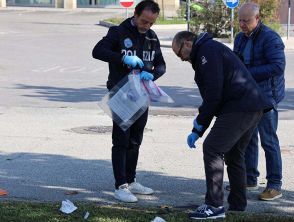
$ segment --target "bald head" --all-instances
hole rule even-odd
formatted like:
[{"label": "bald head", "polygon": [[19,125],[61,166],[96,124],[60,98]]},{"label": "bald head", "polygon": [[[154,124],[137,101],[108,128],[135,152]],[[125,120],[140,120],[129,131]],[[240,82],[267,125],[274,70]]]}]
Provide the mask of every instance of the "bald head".
[{"label": "bald head", "polygon": [[244,14],[254,16],[259,15],[259,5],[255,3],[251,2],[246,3],[242,4],[239,10],[239,15],[242,14]]},{"label": "bald head", "polygon": [[255,3],[251,2],[249,2],[241,5],[238,15],[239,19],[239,24],[242,31],[248,36],[252,33],[258,24],[259,20],[259,5]]},{"label": "bald head", "polygon": [[180,31],[182,32],[178,32],[174,37],[172,43],[172,48],[175,54],[183,61],[189,61],[192,48],[193,42],[196,37],[197,36],[193,33],[188,31]]}]

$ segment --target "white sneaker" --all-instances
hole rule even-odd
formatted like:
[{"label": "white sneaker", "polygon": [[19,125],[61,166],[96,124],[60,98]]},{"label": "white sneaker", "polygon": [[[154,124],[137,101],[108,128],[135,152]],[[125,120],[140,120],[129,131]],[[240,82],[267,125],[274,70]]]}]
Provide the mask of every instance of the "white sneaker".
[{"label": "white sneaker", "polygon": [[135,181],[136,182],[134,182],[130,184],[129,185],[129,189],[132,193],[137,194],[149,195],[154,193],[154,191],[150,188],[146,187]]},{"label": "white sneaker", "polygon": [[123,202],[127,202],[131,203],[133,202],[137,202],[138,200],[132,193],[129,189],[128,186],[128,184],[124,184],[120,186],[119,185],[119,189],[116,189],[114,193],[114,195],[115,199],[119,200]]}]

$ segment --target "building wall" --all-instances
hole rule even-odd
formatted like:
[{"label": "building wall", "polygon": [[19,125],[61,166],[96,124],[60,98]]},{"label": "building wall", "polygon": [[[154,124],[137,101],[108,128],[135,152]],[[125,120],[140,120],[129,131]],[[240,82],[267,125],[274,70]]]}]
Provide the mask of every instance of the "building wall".
[{"label": "building wall", "polygon": [[[281,6],[279,12],[280,23],[283,24],[287,24],[288,20],[288,0],[282,0],[281,2]],[[290,23],[293,24],[294,24],[294,0],[291,0],[291,18]]]},{"label": "building wall", "polygon": [[161,10],[161,15],[164,15],[164,17],[177,17],[178,15],[178,13],[177,13],[180,6],[180,0],[156,0],[157,4],[158,3]]}]

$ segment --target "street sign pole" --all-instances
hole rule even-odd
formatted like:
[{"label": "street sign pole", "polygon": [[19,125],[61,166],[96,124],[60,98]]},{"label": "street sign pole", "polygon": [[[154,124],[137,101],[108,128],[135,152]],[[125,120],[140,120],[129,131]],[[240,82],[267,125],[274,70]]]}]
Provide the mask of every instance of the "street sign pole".
[{"label": "street sign pole", "polygon": [[190,29],[190,18],[191,14],[190,7],[190,0],[185,1],[187,2],[187,6],[186,4],[187,10],[186,9],[187,12],[187,16],[186,14],[187,18],[187,31],[191,30]]},{"label": "street sign pole", "polygon": [[231,43],[233,43],[234,39],[234,32],[233,34],[234,30],[234,10],[232,7],[231,12]]},{"label": "street sign pole", "polygon": [[287,30],[287,39],[289,39],[290,27],[291,23],[290,25],[291,21],[291,0],[288,0],[288,15]]},{"label": "street sign pole", "polygon": [[239,0],[223,0],[226,6],[231,9],[231,43],[233,43],[234,35],[234,9],[235,8],[238,6],[239,2]]}]

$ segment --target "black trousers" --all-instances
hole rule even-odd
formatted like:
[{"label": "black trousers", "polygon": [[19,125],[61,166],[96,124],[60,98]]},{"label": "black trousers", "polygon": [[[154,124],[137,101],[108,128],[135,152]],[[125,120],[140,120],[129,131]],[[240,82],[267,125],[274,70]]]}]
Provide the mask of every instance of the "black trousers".
[{"label": "black trousers", "polygon": [[207,190],[205,198],[205,203],[216,207],[223,206],[223,185],[224,159],[227,166],[227,171],[231,188],[228,198],[230,209],[235,210],[245,210],[247,205],[246,190],[246,178],[245,155],[245,151],[254,130],[262,115],[262,111],[258,112],[244,113],[232,113],[220,115],[216,120],[211,130],[205,140],[203,144],[204,161],[205,169]]},{"label": "black trousers", "polygon": [[142,142],[144,129],[147,121],[148,115],[148,110],[135,122],[134,122],[128,130],[124,131],[113,121],[112,142],[113,143],[112,150],[112,163],[115,181],[115,187],[117,190],[119,186],[126,183],[133,183],[136,176],[136,170],[139,152],[139,148]]}]

